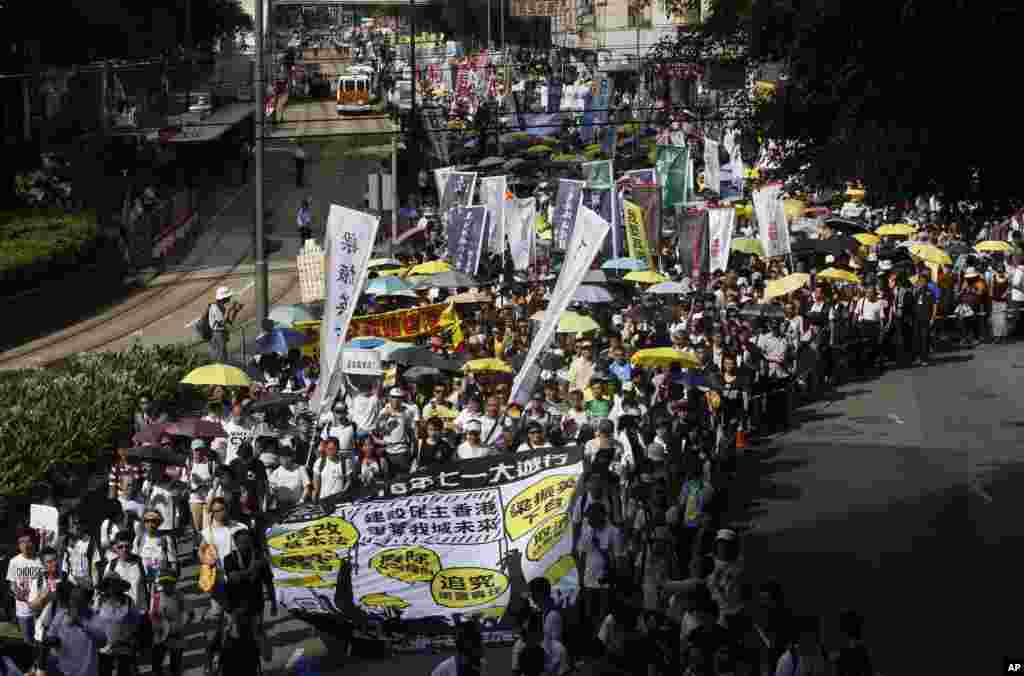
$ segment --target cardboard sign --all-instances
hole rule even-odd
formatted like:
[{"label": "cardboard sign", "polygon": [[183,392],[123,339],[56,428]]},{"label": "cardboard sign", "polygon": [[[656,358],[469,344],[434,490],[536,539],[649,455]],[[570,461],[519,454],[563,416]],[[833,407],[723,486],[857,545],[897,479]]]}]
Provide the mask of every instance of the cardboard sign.
[{"label": "cardboard sign", "polygon": [[342,359],[342,372],[351,375],[357,374],[368,375],[383,375],[384,371],[380,354],[375,350],[349,349],[345,348]]}]

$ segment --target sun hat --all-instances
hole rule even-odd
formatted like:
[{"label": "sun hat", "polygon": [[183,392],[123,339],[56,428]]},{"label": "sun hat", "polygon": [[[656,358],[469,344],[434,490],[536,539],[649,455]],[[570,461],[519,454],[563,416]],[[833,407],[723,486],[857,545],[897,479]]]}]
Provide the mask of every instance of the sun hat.
[{"label": "sun hat", "polygon": [[467,422],[463,429],[467,432],[481,432],[482,426],[480,422],[475,420]]},{"label": "sun hat", "polygon": [[395,398],[404,399],[405,393],[400,388],[394,387],[389,390],[389,398]]},{"label": "sun hat", "polygon": [[735,531],[731,529],[719,529],[714,540],[719,541],[728,541],[732,542],[737,540],[737,535]]},{"label": "sun hat", "polygon": [[968,267],[964,274],[964,278],[972,278],[980,276],[976,268],[972,267]]},{"label": "sun hat", "polygon": [[226,286],[222,286],[217,288],[215,297],[217,301],[224,300],[229,298],[233,296],[233,290]]}]

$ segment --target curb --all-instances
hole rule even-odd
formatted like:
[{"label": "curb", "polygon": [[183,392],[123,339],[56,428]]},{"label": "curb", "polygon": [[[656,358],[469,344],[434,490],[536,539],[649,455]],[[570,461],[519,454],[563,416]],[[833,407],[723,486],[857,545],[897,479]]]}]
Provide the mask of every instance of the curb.
[{"label": "curb", "polygon": [[[207,268],[199,268],[189,272],[181,271],[146,271],[138,277],[142,278],[141,284],[148,287],[154,287],[220,278],[250,276],[255,274],[256,267],[253,263],[242,264],[240,260],[238,264]],[[268,266],[268,273],[289,272],[297,272],[297,264],[293,261],[269,261]],[[243,259],[248,257],[248,251]]]}]

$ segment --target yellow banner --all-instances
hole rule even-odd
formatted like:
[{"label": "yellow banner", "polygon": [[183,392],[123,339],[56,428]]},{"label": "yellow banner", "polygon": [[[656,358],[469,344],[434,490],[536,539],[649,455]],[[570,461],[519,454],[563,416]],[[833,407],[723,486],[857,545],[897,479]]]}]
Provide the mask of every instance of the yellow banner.
[{"label": "yellow banner", "polygon": [[629,257],[636,259],[646,260],[650,269],[655,269],[653,258],[647,239],[644,210],[636,204],[624,199],[625,228]]},{"label": "yellow banner", "polygon": [[[436,333],[452,324],[454,320],[449,316],[442,316],[449,305],[444,302],[405,310],[401,310],[378,314],[352,317],[345,341],[358,337],[375,336],[395,340],[403,340]],[[302,331],[314,340],[303,347],[303,355],[319,360],[319,340],[320,320],[297,322],[293,325],[295,330]]]}]

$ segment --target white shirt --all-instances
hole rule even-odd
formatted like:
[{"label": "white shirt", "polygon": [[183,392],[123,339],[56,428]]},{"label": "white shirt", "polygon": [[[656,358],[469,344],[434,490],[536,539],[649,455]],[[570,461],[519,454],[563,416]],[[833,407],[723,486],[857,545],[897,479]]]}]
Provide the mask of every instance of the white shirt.
[{"label": "white shirt", "polygon": [[214,476],[211,472],[211,465],[215,466],[213,459],[209,462],[205,462],[193,465],[189,477],[189,502],[193,504],[200,504],[205,502],[207,497],[208,492],[214,480]]},{"label": "white shirt", "polygon": [[227,444],[223,460],[223,464],[230,464],[238,455],[238,451],[243,442],[250,441],[254,427],[250,421],[246,420],[237,420],[233,418],[222,424],[227,435]]},{"label": "white shirt", "polygon": [[1024,266],[1016,266],[1010,278],[1011,293],[1010,297],[1013,302],[1024,302]]},{"label": "white shirt", "polygon": [[212,523],[203,531],[203,539],[205,543],[212,544],[216,548],[221,565],[223,565],[225,559],[233,550],[233,537],[235,532],[246,529],[244,525],[232,522],[227,522],[224,526],[219,526]]},{"label": "white shirt", "polygon": [[[609,588],[608,584],[602,584],[598,581],[608,574],[610,564],[624,555],[624,545],[622,535],[618,528],[609,524],[599,531],[595,531],[588,523],[584,522],[576,549],[579,554],[586,556],[586,568],[584,572],[583,583],[583,588]],[[601,547],[599,551],[595,546],[595,542]]]},{"label": "white shirt", "polygon": [[93,580],[92,565],[100,560],[99,545],[92,544],[92,561],[88,561],[88,551],[93,540],[87,537],[78,539],[68,547],[65,564],[61,567],[73,579],[80,579]]},{"label": "white shirt", "polygon": [[338,461],[333,461],[325,459],[317,461],[314,471],[320,482],[320,490],[319,499],[323,499],[343,492],[348,489],[353,470],[351,456],[342,458],[339,452]]},{"label": "white shirt", "polygon": [[292,505],[297,504],[301,501],[306,489],[311,483],[307,470],[304,466],[295,464],[292,470],[286,469],[283,464],[273,471],[269,477],[270,488],[280,504]]},{"label": "white shirt", "polygon": [[125,561],[118,559],[111,566],[105,574],[112,572],[116,572],[120,577],[130,585],[129,596],[132,600],[134,607],[143,611],[148,607],[142,575],[142,570],[136,560],[132,559]]},{"label": "white shirt", "polygon": [[460,460],[467,460],[486,457],[491,455],[491,448],[483,446],[472,446],[466,441],[460,443],[456,450],[456,457]]},{"label": "white shirt", "polygon": [[[569,672],[570,668],[567,650],[561,642],[554,640],[545,640],[540,644],[545,654],[545,666],[544,675],[549,676],[563,676]],[[522,653],[526,648],[526,643],[519,638],[513,646],[512,672],[519,670],[519,660]]]},{"label": "white shirt", "polygon": [[857,318],[859,321],[880,322],[882,317],[883,303],[881,299],[872,302],[866,299],[862,299],[858,306],[858,314]]},{"label": "white shirt", "polygon": [[208,322],[212,331],[224,331],[225,329],[226,320],[225,315],[218,303],[213,303],[209,305],[208,314]]},{"label": "white shirt", "polygon": [[381,407],[381,402],[378,396],[361,393],[347,397],[346,402],[349,418],[357,427],[360,432],[371,432],[375,426],[377,417]]},{"label": "white shirt", "polygon": [[[16,592],[24,592],[26,599],[31,592],[34,582],[41,575],[45,573],[45,566],[39,558],[26,558],[20,553],[11,559],[8,565],[7,580],[13,587]],[[26,601],[16,600],[16,615],[20,618],[33,617],[33,612]]]}]

